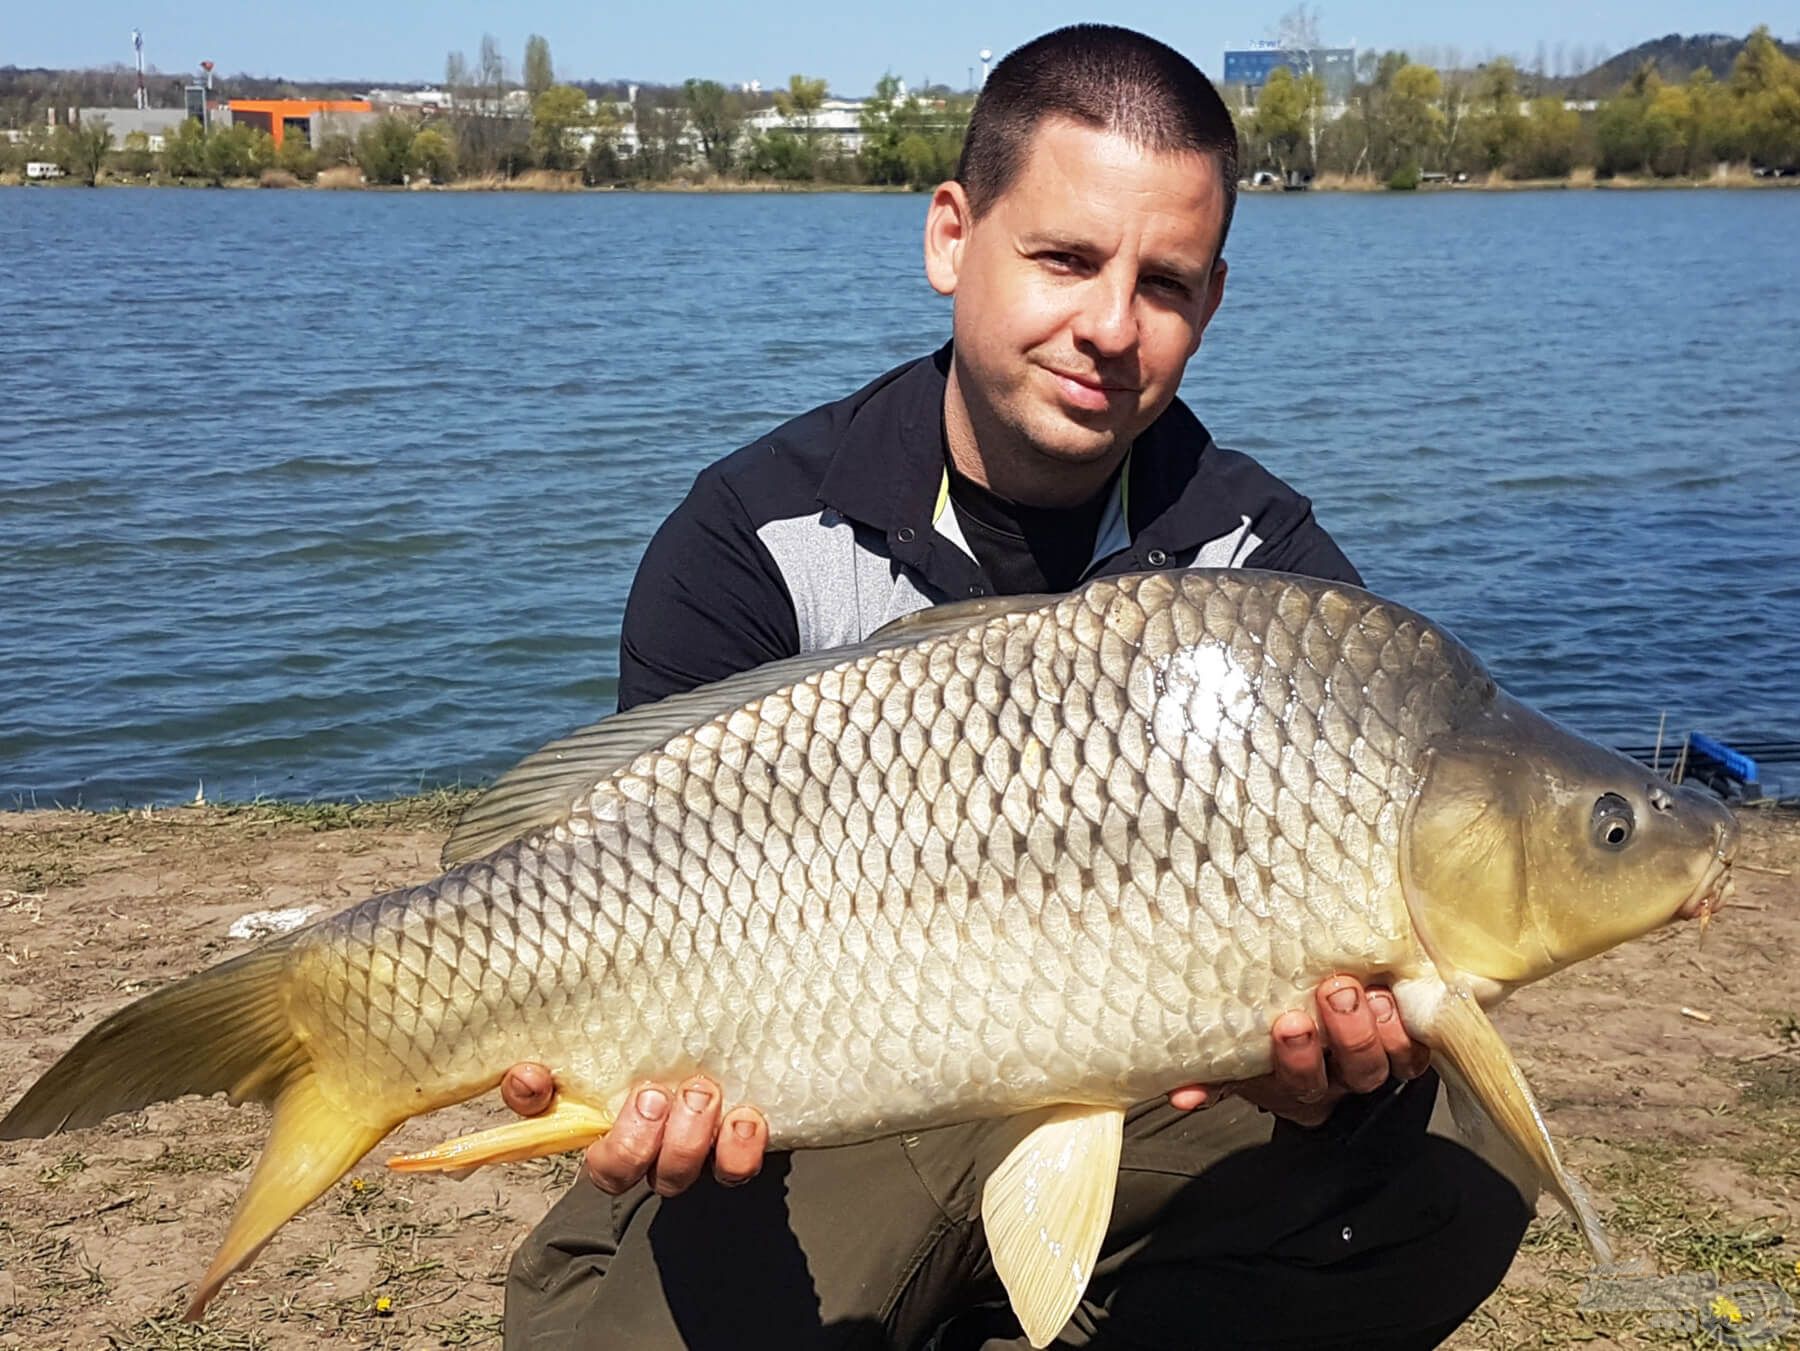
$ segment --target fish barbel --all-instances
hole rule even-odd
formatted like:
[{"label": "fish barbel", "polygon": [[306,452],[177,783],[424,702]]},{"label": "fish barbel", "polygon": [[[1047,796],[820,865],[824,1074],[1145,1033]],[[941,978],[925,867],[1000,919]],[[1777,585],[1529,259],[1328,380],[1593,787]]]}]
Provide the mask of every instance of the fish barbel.
[{"label": "fish barbel", "polygon": [[1392,985],[1411,1034],[1435,1048],[1449,1079],[1577,1217],[1598,1256],[1606,1243],[1584,1194],[1558,1161],[1524,1079],[1481,1009],[1509,990],[1681,915],[1709,914],[1724,891],[1736,833],[1727,810],[1565,730],[1503,693],[1471,652],[1431,621],[1358,588],[1279,574],[1191,570],[1098,580],[1067,596],[981,601],[920,612],[857,646],[783,661],[598,723],[549,746],[500,779],[456,828],[439,879],[382,895],[136,1001],[88,1032],[0,1121],[0,1138],[35,1137],[193,1091],[271,1104],[271,1136],[190,1315],[293,1216],[407,1118],[487,1092],[515,1062],[546,1062],[559,1090],[550,1112],[395,1161],[401,1167],[450,1170],[584,1146],[605,1131],[635,1084],[704,1072],[767,1117],[772,1148],[823,1146],[973,1118],[1036,1113],[1034,1129],[985,1185],[983,1213],[997,1268],[1034,1343],[1053,1337],[1080,1296],[1110,1214],[1124,1106],[1187,1082],[1243,1080],[1270,1069],[1269,1024],[1335,972]]}]

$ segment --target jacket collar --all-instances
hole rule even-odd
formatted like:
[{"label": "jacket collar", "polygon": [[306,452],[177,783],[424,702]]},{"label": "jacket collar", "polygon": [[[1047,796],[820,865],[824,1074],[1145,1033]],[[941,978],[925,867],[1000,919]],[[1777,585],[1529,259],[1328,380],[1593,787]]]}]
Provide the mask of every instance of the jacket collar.
[{"label": "jacket collar", "polygon": [[[870,390],[844,426],[818,495],[822,504],[854,522],[884,535],[893,558],[928,572],[950,572],[938,583],[958,596],[975,583],[966,576],[974,566],[962,547],[932,529],[948,457],[943,415],[952,348],[948,342],[930,356],[908,364]],[[1137,567],[1162,566],[1149,555],[1174,556],[1239,527],[1240,518],[1233,505],[1220,499],[1207,467],[1214,442],[1202,423],[1178,398],[1135,442],[1127,467],[1121,523],[1103,522],[1095,563],[1128,548]]]}]

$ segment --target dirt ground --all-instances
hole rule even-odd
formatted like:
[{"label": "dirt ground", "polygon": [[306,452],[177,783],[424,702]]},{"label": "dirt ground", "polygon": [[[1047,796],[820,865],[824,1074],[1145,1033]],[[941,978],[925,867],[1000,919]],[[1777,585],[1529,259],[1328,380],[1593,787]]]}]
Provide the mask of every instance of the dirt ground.
[{"label": "dirt ground", "polygon": [[[1505,1285],[1455,1338],[1454,1346],[1800,1345],[1800,1041],[1800,815],[1748,812],[1737,898],[1699,945],[1693,925],[1665,930],[1521,992],[1498,1015],[1572,1165],[1591,1185],[1632,1273],[1594,1282],[1569,1225],[1547,1200]],[[0,1348],[256,1351],[319,1346],[413,1348],[498,1346],[503,1271],[510,1251],[573,1174],[568,1158],[488,1169],[463,1182],[390,1177],[380,1163],[398,1146],[420,1147],[498,1114],[497,1103],[466,1107],[407,1127],[277,1235],[255,1266],[233,1281],[197,1328],[177,1319],[190,1283],[205,1266],[263,1138],[262,1110],[188,1098],[55,1139],[0,1145]],[[249,946],[226,931],[246,911],[322,904],[334,910],[379,890],[429,877],[457,801],[438,798],[356,806],[203,807],[99,815],[55,811],[0,815],[0,1103],[7,1106],[82,1030],[133,996]]]}]

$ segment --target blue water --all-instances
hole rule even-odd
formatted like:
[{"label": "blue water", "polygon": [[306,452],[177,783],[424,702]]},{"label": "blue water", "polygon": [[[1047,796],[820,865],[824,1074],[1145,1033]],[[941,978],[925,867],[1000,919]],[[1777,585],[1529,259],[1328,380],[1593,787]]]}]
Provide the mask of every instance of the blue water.
[{"label": "blue water", "polygon": [[[920,275],[921,197],[546,196],[8,190],[0,198],[0,805],[114,805],[193,798],[374,796],[490,777],[531,747],[612,708],[619,612],[644,541],[702,465],[795,413],[938,344],[950,313]],[[1248,449],[1303,489],[1375,588],[1447,623],[1484,655],[1506,686],[1594,736],[1636,746],[1695,727],[1729,740],[1800,737],[1800,192],[1251,197],[1240,207],[1226,301],[1183,390],[1221,441]]]}]

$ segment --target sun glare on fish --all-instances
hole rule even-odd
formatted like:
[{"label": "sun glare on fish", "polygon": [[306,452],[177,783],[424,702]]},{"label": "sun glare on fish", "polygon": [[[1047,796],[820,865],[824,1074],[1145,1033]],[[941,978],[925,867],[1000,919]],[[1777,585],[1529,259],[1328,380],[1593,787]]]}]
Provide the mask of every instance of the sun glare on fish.
[{"label": "sun glare on fish", "polygon": [[1210,744],[1228,727],[1246,727],[1254,707],[1254,684],[1251,674],[1242,667],[1224,644],[1208,643],[1179,648],[1157,662],[1155,668],[1155,695],[1151,712],[1152,740],[1175,759],[1180,757],[1184,740],[1191,735]]}]

